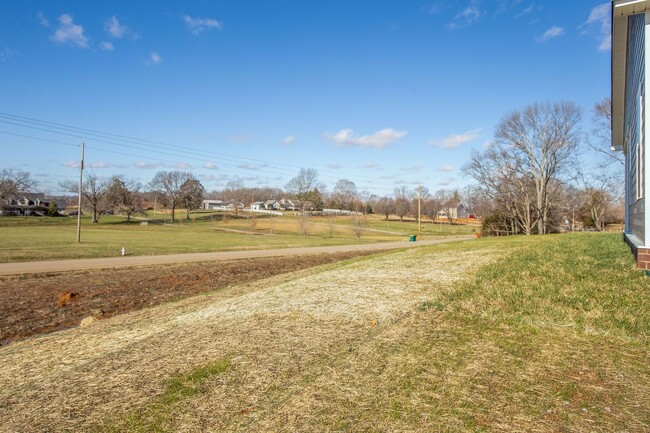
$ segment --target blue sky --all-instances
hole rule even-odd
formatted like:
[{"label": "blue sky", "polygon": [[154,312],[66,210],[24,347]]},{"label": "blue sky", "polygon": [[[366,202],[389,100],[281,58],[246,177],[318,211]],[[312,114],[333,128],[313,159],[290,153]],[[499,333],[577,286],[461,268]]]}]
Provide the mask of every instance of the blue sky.
[{"label": "blue sky", "polygon": [[[424,184],[430,189],[461,188],[471,182],[459,170],[473,149],[481,149],[492,139],[495,126],[504,114],[534,102],[571,100],[583,108],[584,132],[590,131],[591,106],[610,92],[609,2],[591,1],[466,0],[435,1],[295,0],[262,1],[238,0],[128,2],[7,0],[0,3],[0,144],[4,150],[0,167],[29,171],[45,192],[59,193],[59,182],[76,178],[82,136],[86,144],[86,165],[102,176],[120,174],[147,183],[158,170],[184,169],[193,172],[208,190],[221,189],[230,179],[241,178],[247,186],[283,186],[302,167],[315,167],[330,189],[339,178],[353,179],[358,188],[381,195],[391,193],[396,186]],[[147,141],[92,135],[89,131],[98,131]],[[88,130],[54,129],[61,124]]]}]

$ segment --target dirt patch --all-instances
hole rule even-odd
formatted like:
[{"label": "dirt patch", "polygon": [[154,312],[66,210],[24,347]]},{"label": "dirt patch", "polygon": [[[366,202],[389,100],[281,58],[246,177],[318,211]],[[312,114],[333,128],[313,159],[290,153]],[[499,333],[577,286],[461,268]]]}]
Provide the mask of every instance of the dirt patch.
[{"label": "dirt patch", "polygon": [[249,259],[218,262],[196,263],[148,267],[71,272],[43,275],[0,277],[0,326],[0,345],[5,345],[12,341],[34,335],[56,331],[78,325],[85,317],[104,318],[179,299],[199,293],[220,289],[233,285],[320,265],[377,253],[377,250],[313,255],[297,257],[281,257]]}]

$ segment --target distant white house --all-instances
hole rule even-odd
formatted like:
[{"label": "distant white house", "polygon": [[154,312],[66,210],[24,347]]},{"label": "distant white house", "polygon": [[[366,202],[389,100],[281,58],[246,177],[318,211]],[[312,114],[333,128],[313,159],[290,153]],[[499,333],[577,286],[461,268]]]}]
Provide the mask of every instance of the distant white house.
[{"label": "distant white house", "polygon": [[220,208],[222,207],[224,202],[221,200],[209,200],[207,199],[202,201],[201,208],[207,210]]}]

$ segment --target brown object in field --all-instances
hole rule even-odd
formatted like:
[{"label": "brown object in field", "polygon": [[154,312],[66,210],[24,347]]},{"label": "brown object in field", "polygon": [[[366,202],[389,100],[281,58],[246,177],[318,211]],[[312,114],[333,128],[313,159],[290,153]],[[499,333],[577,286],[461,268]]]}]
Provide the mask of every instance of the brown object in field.
[{"label": "brown object in field", "polygon": [[58,294],[56,303],[58,307],[62,307],[70,303],[74,300],[79,296],[77,292],[72,292],[68,290],[62,293]]}]

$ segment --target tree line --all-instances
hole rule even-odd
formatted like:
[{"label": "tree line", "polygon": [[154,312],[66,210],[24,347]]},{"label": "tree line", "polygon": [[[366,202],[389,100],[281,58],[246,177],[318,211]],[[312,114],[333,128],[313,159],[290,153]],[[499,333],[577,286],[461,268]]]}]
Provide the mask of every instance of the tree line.
[{"label": "tree line", "polygon": [[[609,150],[610,142],[611,101],[606,98],[595,104],[592,120],[594,143],[587,139],[580,128],[582,116],[580,108],[572,102],[536,103],[503,115],[495,130],[494,142],[482,151],[475,150],[462,168],[463,174],[477,182],[462,191],[443,189],[432,192],[424,185],[419,190],[421,214],[434,221],[440,211],[445,211],[451,224],[456,208],[463,203],[483,220],[486,234],[545,234],[556,230],[567,223],[572,229],[579,222],[601,230],[606,223],[622,220],[622,156]],[[185,209],[188,217],[207,198],[220,199],[234,203],[232,210],[238,214],[240,203],[246,205],[267,199],[290,198],[303,210],[315,211],[330,208],[383,215],[386,220],[393,214],[402,220],[408,216],[418,218],[418,191],[416,187],[398,186],[391,195],[379,196],[360,190],[350,179],[339,179],[329,193],[315,169],[303,168],[282,188],[247,188],[241,179],[230,180],[222,190],[207,192],[199,180],[189,171],[158,171],[147,185],[122,176],[103,178],[91,171],[85,173],[82,191],[83,206],[90,211],[92,222],[97,223],[103,213],[115,212],[125,215],[128,220],[150,207],[152,201],[171,209],[171,220],[175,221],[177,208]],[[0,199],[33,188],[35,183],[27,172],[5,169],[0,172]],[[583,169],[583,152],[590,149],[602,156],[600,164],[592,171]],[[60,185],[65,191],[76,194],[79,186],[74,182],[65,182]]]}]

